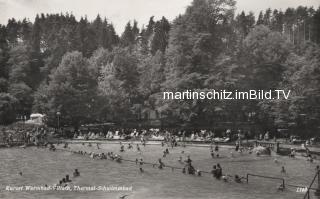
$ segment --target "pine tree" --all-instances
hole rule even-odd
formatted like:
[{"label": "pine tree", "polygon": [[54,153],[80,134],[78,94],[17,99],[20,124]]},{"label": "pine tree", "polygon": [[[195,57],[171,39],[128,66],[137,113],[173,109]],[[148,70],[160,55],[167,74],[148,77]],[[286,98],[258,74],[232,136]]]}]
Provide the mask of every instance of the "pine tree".
[{"label": "pine tree", "polygon": [[135,38],[134,39],[134,34],[130,22],[128,22],[122,35],[121,36],[121,41],[120,41],[122,46],[128,46],[134,44]]},{"label": "pine tree", "polygon": [[260,11],[256,25],[259,25],[264,24],[263,16],[264,16],[262,11]]},{"label": "pine tree", "polygon": [[168,44],[169,36],[170,25],[168,20],[164,17],[162,17],[162,19],[155,24],[154,29],[154,35],[151,42],[151,52],[153,55],[159,50],[163,53],[164,53]]},{"label": "pine tree", "polygon": [[134,36],[135,40],[138,36],[140,31],[138,27],[138,24],[136,20],[134,20],[134,23],[132,28],[132,32]]},{"label": "pine tree", "polygon": [[7,30],[5,26],[0,25],[0,78],[4,78],[7,79],[8,77],[8,69],[7,64],[6,64],[9,58],[9,49],[7,37]]},{"label": "pine tree", "polygon": [[34,23],[31,35],[31,40],[30,59],[30,78],[34,80],[28,85],[33,89],[36,89],[41,80],[40,72],[40,68],[43,66],[43,62],[42,58],[40,45],[41,41],[41,33],[40,20],[38,15],[37,15]]},{"label": "pine tree", "polygon": [[263,24],[267,26],[270,26],[271,24],[271,18],[272,10],[269,8],[268,8],[265,13],[263,17]]},{"label": "pine tree", "polygon": [[17,22],[14,18],[8,20],[8,23],[6,27],[7,31],[7,38],[9,46],[12,47],[16,45],[17,44],[17,40],[18,36],[19,26]]}]

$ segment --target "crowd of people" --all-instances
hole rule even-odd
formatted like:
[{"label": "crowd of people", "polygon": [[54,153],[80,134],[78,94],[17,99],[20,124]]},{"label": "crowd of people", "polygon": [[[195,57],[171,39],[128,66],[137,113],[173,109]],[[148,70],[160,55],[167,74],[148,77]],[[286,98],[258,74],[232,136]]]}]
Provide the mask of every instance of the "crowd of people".
[{"label": "crowd of people", "polygon": [[[240,183],[243,178],[245,177],[241,177],[237,174],[233,176],[223,173],[222,166],[218,163],[212,167],[212,170],[208,172],[204,171],[199,168],[194,168],[194,163],[189,154],[184,160],[181,155],[178,160],[183,167],[176,167],[165,164],[162,158],[166,158],[170,153],[169,147],[178,147],[169,142],[162,142],[163,156],[158,158],[157,162],[153,163],[145,162],[143,158],[136,158],[135,160],[131,160],[123,159],[120,154],[124,153],[128,150],[135,151],[139,155],[141,155],[143,150],[139,147],[141,145],[146,147],[145,141],[141,141],[141,143],[136,145],[135,150],[132,143],[125,143],[119,142],[119,154],[112,151],[104,153],[105,152],[92,152],[100,149],[100,144],[96,142],[96,149],[93,149],[93,143],[81,143],[84,147],[91,150],[72,150],[66,142],[62,148],[74,154],[85,156],[93,159],[100,160],[108,160],[115,161],[122,164],[122,161],[134,162],[138,166],[138,170],[142,173],[145,172],[146,164],[152,165],[153,168],[163,169],[167,167],[173,170],[181,170],[183,174],[187,174],[197,176],[202,176],[203,172],[211,174],[215,179],[222,180],[225,182],[229,182],[233,177],[235,182]],[[210,153],[212,157],[213,150],[216,154],[214,157],[219,157],[219,147],[217,144],[216,146],[210,145]],[[48,146],[49,150],[55,151],[56,147],[52,144]],[[182,150],[180,154],[184,154],[184,150]],[[62,184],[66,181],[62,179]]]},{"label": "crowd of people", "polygon": [[[82,142],[83,147],[79,150],[72,149],[67,142],[63,143],[47,143],[41,146],[48,148],[50,151],[65,150],[77,155],[85,156],[97,160],[110,160],[121,164],[123,161],[136,163],[139,173],[144,173],[149,167],[145,165],[152,165],[152,167],[160,169],[169,168],[173,170],[181,170],[183,174],[202,177],[204,172],[213,176],[212,177],[225,183],[229,182],[242,183],[245,178],[237,174],[231,175],[225,172],[224,171],[220,163],[213,164],[211,171],[205,171],[195,167],[195,161],[191,159],[191,154],[185,156],[185,145],[180,145],[175,141],[174,136],[171,135],[166,137],[165,141],[161,141],[162,157],[158,157],[157,161],[153,163],[147,162],[141,156],[144,152],[143,148],[146,147],[147,139],[141,139],[139,143],[128,142],[124,143],[120,141],[119,144],[120,145],[118,153],[113,151],[105,152],[96,152],[101,150],[99,142],[94,144],[91,142]],[[171,166],[165,163],[165,159],[169,157],[171,153],[170,150],[176,147],[181,149],[181,154],[178,159],[178,161],[183,167],[177,167]],[[252,147],[244,147],[236,143],[234,149],[230,151],[230,158],[233,158],[234,153],[246,153],[250,154],[253,152]],[[211,143],[209,146],[209,150],[208,154],[213,158],[220,158],[224,157],[220,153],[220,148],[218,144]],[[133,160],[124,159],[121,154],[125,153],[128,151],[135,152],[141,157]],[[72,182],[68,174],[66,176],[59,180],[57,186],[68,186],[68,184]],[[81,175],[78,169],[74,169],[73,176],[75,178]],[[285,167],[281,166],[280,174],[288,175]],[[296,152],[294,148],[290,154],[293,159]],[[283,191],[285,187],[281,184],[277,189]],[[40,129],[43,135],[44,129]],[[319,165],[315,170],[319,171]],[[275,164],[279,161],[275,159]]]},{"label": "crowd of people", "polygon": [[169,137],[171,139],[173,136],[176,141],[213,141],[211,140],[220,141],[230,141],[231,135],[231,130],[226,130],[225,132],[219,133],[219,137],[214,131],[210,130],[193,130],[189,131],[176,129],[157,129],[153,128],[147,129],[118,129],[110,129],[106,131],[102,131],[96,132],[88,130],[88,131],[79,130],[75,132],[73,138],[76,139],[83,139],[87,140],[92,139],[115,139],[119,140],[123,139],[139,139],[143,137],[152,140],[162,140],[166,141]]},{"label": "crowd of people", "polygon": [[[219,151],[219,145],[212,139],[216,135],[211,131],[204,130],[188,134],[184,131],[173,132],[167,131],[162,131],[158,129],[140,130],[132,129],[130,135],[131,139],[140,140],[141,143],[135,144],[132,142],[123,144],[120,140],[120,143],[119,153],[111,151],[106,153],[102,152],[93,152],[100,149],[100,144],[96,143],[96,150],[71,150],[67,142],[63,144],[62,148],[75,154],[89,157],[93,159],[102,160],[109,160],[121,163],[124,161],[135,162],[139,169],[138,169],[142,174],[147,169],[146,164],[150,164],[153,168],[157,167],[158,169],[171,168],[172,170],[181,169],[182,173],[197,176],[201,176],[205,173],[210,173],[215,179],[227,182],[233,181],[237,183],[241,183],[243,179],[247,179],[238,174],[230,175],[225,173],[220,163],[213,165],[211,171],[204,171],[199,168],[196,168],[194,162],[188,154],[184,160],[183,155],[179,156],[178,160],[183,166],[178,168],[165,164],[164,160],[170,155],[170,148],[179,147],[186,147],[185,142],[188,138],[198,138],[200,137],[210,139],[209,155],[213,158],[221,158],[222,156]],[[33,144],[47,147],[51,151],[56,151],[60,143],[54,144],[47,140],[48,135],[52,134],[52,129],[35,127],[29,128],[1,129],[1,138],[3,143],[9,144],[17,140],[21,140],[26,144],[33,143]],[[141,146],[146,147],[146,142],[153,137],[163,137],[160,142],[163,150],[161,158],[160,156],[155,163],[146,163],[142,157],[131,160],[123,159],[121,154],[131,150],[132,151],[136,150],[137,154],[141,156],[143,152]],[[124,130],[109,130],[106,134],[102,133],[92,133],[94,132],[83,133],[79,131],[75,133],[74,138],[82,138],[86,140],[90,139],[123,137],[128,135]],[[233,158],[235,152],[242,153],[246,153],[250,154],[254,153],[258,156],[262,155],[260,151],[255,151],[253,146],[242,146],[240,140],[241,136],[239,133],[238,139],[235,143],[234,151],[230,151],[230,157]],[[57,185],[62,186],[67,186],[71,181],[69,175],[67,175],[61,179]],[[313,162],[315,158],[307,148],[307,161]],[[295,158],[296,154],[296,151],[293,147],[288,157]],[[287,171],[283,165],[279,173],[287,175]],[[72,177],[76,177],[80,176],[80,172],[76,169],[75,169]],[[89,148],[93,146],[91,142],[85,143],[83,141],[83,145]],[[279,186],[279,190],[283,190],[285,188],[284,187]],[[275,159],[274,163],[278,163],[278,159]],[[182,150],[180,154],[184,154],[184,150]],[[317,166],[317,171],[319,171],[319,166]]]},{"label": "crowd of people", "polygon": [[54,134],[54,129],[50,128],[29,125],[23,126],[25,125],[15,125],[17,126],[12,126],[4,127],[0,128],[0,145],[10,146],[15,144],[16,143],[22,143],[25,145],[31,145],[29,144],[37,145],[48,142],[48,137],[50,137],[50,135]]}]

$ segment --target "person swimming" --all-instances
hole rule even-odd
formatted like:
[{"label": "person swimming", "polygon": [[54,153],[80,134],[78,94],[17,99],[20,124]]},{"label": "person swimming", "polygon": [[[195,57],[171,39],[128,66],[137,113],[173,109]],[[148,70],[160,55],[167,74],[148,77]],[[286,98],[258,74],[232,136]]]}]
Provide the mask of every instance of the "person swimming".
[{"label": "person swimming", "polygon": [[212,149],[211,152],[211,157],[214,158],[214,154]]},{"label": "person swimming", "polygon": [[121,163],[122,161],[122,160],[121,156],[116,154],[115,158],[116,160],[116,162]]},{"label": "person swimming", "polygon": [[80,176],[80,172],[77,170],[79,169],[75,169],[73,173],[73,177],[77,177]]},{"label": "person swimming", "polygon": [[168,155],[169,153],[169,149],[167,147],[165,151]]},{"label": "person swimming", "polygon": [[222,180],[225,182],[228,182],[228,180],[227,176],[222,176]]},{"label": "person swimming", "polygon": [[121,145],[120,150],[120,152],[124,152],[124,145]]},{"label": "person swimming", "polygon": [[219,150],[219,146],[217,144],[215,147],[215,151],[218,152]]},{"label": "person swimming", "polygon": [[163,169],[164,165],[165,166],[160,157],[158,161],[159,163],[159,167],[157,168],[162,169]]},{"label": "person swimming", "polygon": [[71,182],[72,181],[69,177],[69,175],[66,175],[65,178],[66,183],[67,182]]},{"label": "person swimming", "polygon": [[100,159],[107,159],[107,156],[103,153],[100,154]]},{"label": "person swimming", "polygon": [[166,157],[166,153],[167,155],[166,151],[163,151],[163,157]]},{"label": "person swimming", "polygon": [[137,151],[141,151],[138,143],[137,145],[136,148],[137,146]]},{"label": "person swimming", "polygon": [[197,175],[198,176],[202,176],[202,172],[201,171],[197,169],[196,171]]},{"label": "person swimming", "polygon": [[196,171],[194,167],[190,164],[188,166],[188,174],[194,175]]},{"label": "person swimming", "polygon": [[142,167],[144,163],[142,158],[141,157],[139,164],[139,168],[140,172],[144,172],[144,171]]},{"label": "person swimming", "polygon": [[192,161],[189,155],[188,154],[187,159],[185,162],[189,165],[191,165]]},{"label": "person swimming", "polygon": [[213,174],[213,177],[217,178],[217,169],[216,165],[214,165],[212,170],[211,171],[212,176]]},{"label": "person swimming", "polygon": [[235,175],[235,179],[234,177],[235,182],[240,183],[242,182],[240,177],[237,175]]},{"label": "person swimming", "polygon": [[217,167],[217,178],[220,179],[222,175],[222,168],[218,162]]}]

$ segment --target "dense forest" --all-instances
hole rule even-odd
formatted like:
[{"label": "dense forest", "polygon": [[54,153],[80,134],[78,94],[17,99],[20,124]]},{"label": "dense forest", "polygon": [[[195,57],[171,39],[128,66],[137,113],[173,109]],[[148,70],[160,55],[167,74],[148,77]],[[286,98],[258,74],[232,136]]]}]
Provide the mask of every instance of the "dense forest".
[{"label": "dense forest", "polygon": [[[153,110],[164,124],[207,126],[223,122],[251,122],[267,128],[290,128],[305,135],[318,132],[320,127],[320,8],[305,7],[289,8],[284,11],[268,9],[260,12],[257,18],[252,12],[235,14],[235,0],[194,0],[184,13],[171,22],[164,17],[157,21],[151,16],[147,26],[140,28],[136,21],[128,22],[121,35],[117,35],[112,23],[99,15],[91,22],[85,17],[78,20],[71,14],[38,14],[33,21],[10,19],[7,24],[0,26],[0,122],[5,125],[36,112],[46,114],[48,125],[56,126],[57,121],[57,112],[61,112],[63,125],[79,126],[81,124],[113,121],[122,123],[143,120],[145,112]],[[162,100],[162,91],[171,91],[224,89],[228,90],[273,89],[292,89],[290,100],[234,100],[230,101],[216,100]]]}]

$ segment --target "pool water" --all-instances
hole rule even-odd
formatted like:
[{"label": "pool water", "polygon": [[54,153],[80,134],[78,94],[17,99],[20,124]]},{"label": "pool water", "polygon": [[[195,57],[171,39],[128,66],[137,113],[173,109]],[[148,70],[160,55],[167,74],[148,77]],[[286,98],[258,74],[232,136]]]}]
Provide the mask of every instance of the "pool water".
[{"label": "pool water", "polygon": [[[58,150],[54,152],[44,148],[31,147],[26,149],[20,148],[12,148],[0,149],[0,198],[118,198],[124,195],[129,199],[134,198],[138,199],[145,198],[193,198],[236,199],[277,198],[299,199],[304,197],[304,192],[297,192],[297,188],[287,186],[285,191],[278,191],[277,187],[282,183],[278,180],[268,179],[249,176],[249,183],[235,183],[230,177],[230,182],[214,179],[211,174],[203,173],[201,177],[185,174],[178,169],[165,168],[161,170],[151,165],[143,165],[144,173],[139,172],[139,166],[134,163],[124,161],[120,163],[109,160],[99,160],[66,151],[62,151],[63,147],[59,145]],[[137,151],[135,146],[130,150],[125,147],[125,152],[120,152],[120,145],[115,143],[109,144],[100,144],[99,150],[94,143],[90,148],[87,144],[69,144],[68,149],[72,151],[102,152],[106,153],[112,151],[119,154],[125,159],[133,160],[143,158],[145,162],[157,163],[160,157],[166,166],[184,167],[178,160],[180,156],[185,159],[189,154],[195,168],[204,171],[210,171],[213,165],[218,163],[222,166],[224,174],[246,176],[247,173],[284,178],[286,184],[298,185],[304,187],[309,185],[315,174],[315,168],[318,162],[311,163],[302,158],[291,158],[280,156],[257,156],[253,154],[235,152],[232,148],[219,148],[220,158],[211,158],[209,148],[203,147],[169,148],[170,154],[162,158],[164,147],[154,145],[140,146],[141,153]],[[68,173],[71,177],[72,181],[71,185],[88,186],[132,186],[132,191],[12,191],[5,191],[6,186],[45,185],[52,185],[57,183]],[[72,172],[77,168],[82,175],[76,178],[72,178]],[[286,170],[286,175],[280,172],[283,165]]]}]

